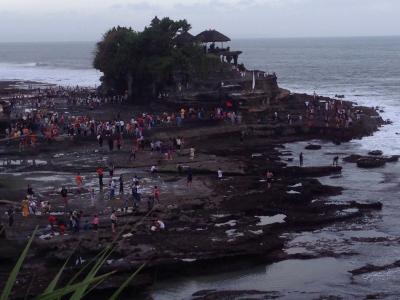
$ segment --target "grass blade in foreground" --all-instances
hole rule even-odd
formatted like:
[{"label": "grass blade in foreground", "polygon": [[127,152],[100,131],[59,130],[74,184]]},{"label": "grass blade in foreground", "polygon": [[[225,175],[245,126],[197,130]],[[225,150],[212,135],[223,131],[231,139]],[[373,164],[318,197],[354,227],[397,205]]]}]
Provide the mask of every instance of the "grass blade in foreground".
[{"label": "grass blade in foreground", "polygon": [[43,294],[49,293],[54,291],[57,284],[64,270],[70,259],[70,257],[68,257],[68,258],[55,277],[50,283],[46,289]]},{"label": "grass blade in foreground", "polygon": [[0,300],[8,300],[15,282],[20,270],[23,263],[26,257],[32,242],[33,241],[37,231],[38,227],[37,225],[34,231],[25,248],[21,254],[17,262],[11,272],[5,285],[1,295]]},{"label": "grass blade in foreground", "polygon": [[121,293],[128,285],[137,274],[145,267],[146,263],[144,263],[121,285],[115,293],[111,296],[109,300],[114,300],[118,299],[118,298]]},{"label": "grass blade in foreground", "polygon": [[36,299],[38,300],[54,300],[60,297],[67,295],[76,291],[83,287],[87,288],[86,287],[92,284],[102,280],[110,276],[115,273],[115,271],[100,275],[101,276],[86,279],[79,283],[74,284],[65,286],[66,287],[61,288],[49,293],[45,294],[43,294]]}]

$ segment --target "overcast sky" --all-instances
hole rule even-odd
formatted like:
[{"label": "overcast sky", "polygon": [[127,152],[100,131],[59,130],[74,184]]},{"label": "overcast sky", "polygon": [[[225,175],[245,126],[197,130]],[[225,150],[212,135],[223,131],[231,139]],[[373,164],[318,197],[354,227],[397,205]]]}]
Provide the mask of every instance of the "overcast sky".
[{"label": "overcast sky", "polygon": [[175,19],[185,18],[193,25],[192,33],[196,34],[202,30],[211,28],[219,30],[232,38],[295,37],[367,36],[400,35],[400,0],[0,0],[0,41],[97,41],[106,30],[115,25],[129,26],[140,31],[155,15],[159,17],[168,16]]}]

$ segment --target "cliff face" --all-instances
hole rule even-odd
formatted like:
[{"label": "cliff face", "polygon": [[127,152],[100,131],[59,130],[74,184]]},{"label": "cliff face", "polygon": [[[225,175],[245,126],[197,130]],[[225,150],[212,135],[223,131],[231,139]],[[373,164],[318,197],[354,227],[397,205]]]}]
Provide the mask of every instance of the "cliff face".
[{"label": "cliff face", "polygon": [[[264,93],[264,97],[268,98],[273,99],[279,95],[280,91],[280,89],[277,82],[277,76],[275,75],[266,75],[265,78],[263,74],[261,76],[257,78],[256,76],[255,81],[255,91],[262,92]],[[252,82],[253,84],[252,78],[251,80],[247,80],[242,83],[242,85],[245,91],[246,90],[251,91],[252,89]]]}]

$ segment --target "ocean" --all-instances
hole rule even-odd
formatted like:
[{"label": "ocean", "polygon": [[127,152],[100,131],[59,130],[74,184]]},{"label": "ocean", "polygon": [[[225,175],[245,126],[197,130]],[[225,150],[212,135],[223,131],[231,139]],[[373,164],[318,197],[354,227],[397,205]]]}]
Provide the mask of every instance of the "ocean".
[{"label": "ocean", "polygon": [[[345,187],[342,195],[329,198],[328,201],[337,202],[356,200],[361,202],[378,201],[383,202],[383,210],[354,221],[334,224],[318,230],[292,233],[282,236],[286,241],[285,252],[316,255],[315,259],[302,260],[292,259],[267,265],[263,265],[241,270],[210,275],[177,278],[157,283],[151,292],[154,299],[190,299],[191,294],[202,289],[237,289],[278,291],[281,299],[324,299],[330,296],[334,299],[364,299],[368,295],[380,294],[384,299],[399,299],[398,279],[400,274],[400,267],[352,277],[348,271],[368,264],[383,265],[397,261],[400,254],[400,232],[398,224],[400,207],[400,164],[388,164],[383,168],[372,170],[359,169],[353,164],[343,163],[342,177],[325,177],[318,179],[325,184]],[[370,150],[381,149],[386,154],[400,154],[399,134],[400,129],[400,37],[380,37],[376,38],[327,38],[234,40],[231,44],[232,49],[244,51],[240,59],[248,68],[276,72],[281,87],[289,89],[293,92],[305,92],[328,96],[343,94],[345,98],[367,106],[378,106],[384,110],[383,117],[392,120],[394,124],[385,126],[372,136],[338,145],[322,141],[323,151],[311,152],[304,150],[305,143],[293,143],[285,146],[295,154],[304,151],[306,165],[331,164],[332,153],[342,153],[341,156],[354,153],[365,154]],[[94,86],[99,84],[100,73],[92,68],[92,62],[95,43],[0,43],[0,80],[14,79],[47,82],[62,85],[79,85]],[[327,257],[325,253],[337,253]]]},{"label": "ocean", "polygon": [[[294,92],[316,93],[321,95],[330,96],[337,94],[343,94],[348,99],[363,105],[384,107],[383,118],[395,121],[400,119],[400,37],[361,37],[359,38],[302,38],[280,39],[245,39],[233,40],[230,45],[232,49],[244,51],[239,59],[250,69],[256,69],[277,73],[280,85]],[[92,64],[95,48],[95,42],[67,42],[63,43],[0,43],[0,80],[14,79],[40,81],[62,85],[99,86],[101,73],[93,68]],[[367,138],[362,141],[365,148],[380,148],[384,147],[387,154],[400,154],[400,145],[397,141],[396,131],[400,133],[400,125],[396,123],[391,126],[386,126],[372,138]]]}]

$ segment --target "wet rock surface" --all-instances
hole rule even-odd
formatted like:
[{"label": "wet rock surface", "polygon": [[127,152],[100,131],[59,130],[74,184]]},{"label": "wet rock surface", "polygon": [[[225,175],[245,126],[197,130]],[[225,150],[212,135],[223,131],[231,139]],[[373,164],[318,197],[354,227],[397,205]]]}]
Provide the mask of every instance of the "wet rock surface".
[{"label": "wet rock surface", "polygon": [[305,149],[310,150],[319,150],[323,147],[321,145],[311,144],[310,144],[306,146]]},{"label": "wet rock surface", "polygon": [[[78,234],[49,235],[47,215],[32,216],[24,219],[19,215],[15,216],[18,227],[8,228],[1,242],[10,246],[0,251],[0,259],[12,263],[10,252],[18,253],[37,223],[41,227],[17,286],[25,287],[34,271],[38,275],[31,291],[32,295],[42,290],[68,257],[77,251],[82,259],[89,260],[113,240],[109,218],[112,208],[118,209],[119,229],[123,231],[112,255],[102,271],[117,270],[117,275],[97,288],[106,290],[118,287],[140,264],[147,263],[146,267],[131,285],[137,288],[149,287],[156,279],[172,277],[177,271],[189,274],[212,272],[207,266],[217,270],[234,261],[243,260],[262,262],[275,261],[287,258],[282,252],[285,243],[282,234],[299,230],[312,230],[335,222],[351,220],[382,207],[381,203],[364,204],[356,201],[340,204],[326,202],[327,197],[341,194],[342,188],[322,184],[315,177],[341,174],[342,167],[329,165],[300,167],[288,166],[282,157],[289,157],[282,144],[294,141],[321,138],[339,142],[372,133],[380,124],[379,119],[368,117],[376,115],[375,111],[365,108],[365,121],[347,129],[327,128],[322,124],[299,124],[291,125],[281,121],[274,124],[257,124],[257,116],[251,114],[242,125],[213,124],[205,126],[198,124],[192,129],[185,128],[161,129],[148,133],[148,138],[171,138],[182,135],[185,139],[185,149],[175,155],[172,161],[146,150],[139,153],[136,161],[128,162],[129,147],[113,152],[98,148],[94,139],[67,138],[54,144],[42,144],[38,148],[19,153],[15,146],[2,147],[0,155],[4,162],[1,166],[6,175],[0,178],[0,191],[5,200],[20,201],[27,183],[33,183],[38,196],[43,199],[52,199],[53,211],[62,213],[62,203],[58,193],[61,185],[67,184],[71,192],[70,209],[83,209],[83,220],[89,220],[96,212],[100,217],[99,232],[82,231]],[[95,170],[100,166],[106,168],[111,161],[115,166],[117,175],[123,174],[127,183],[138,173],[146,188],[144,194],[149,195],[154,184],[162,187],[161,199],[149,213],[146,201],[136,209],[123,210],[125,200],[131,196],[126,192],[111,200],[107,200],[107,190],[98,193]],[[258,299],[273,299],[279,296],[276,292],[244,291],[203,291],[193,295],[193,299],[241,299],[247,297]],[[293,112],[301,112],[308,96],[295,94],[284,99],[276,106]],[[75,172],[81,172],[85,178],[85,185],[81,194],[74,188],[73,180]],[[157,218],[166,224],[166,230],[154,232],[149,229]],[[88,191],[95,186],[97,194],[95,207],[90,207]],[[192,169],[194,179],[192,188],[186,187],[186,171]],[[265,176],[266,169],[273,173],[272,185],[268,187]],[[157,165],[159,173],[151,175],[148,171],[152,165]],[[189,156],[189,146],[197,150],[193,160]],[[224,171],[223,180],[217,180],[218,167]],[[1,270],[0,279],[6,278],[6,267]],[[71,265],[69,275],[80,267]],[[241,140],[240,134],[244,130],[249,133]],[[183,172],[176,166],[181,164]]]},{"label": "wet rock surface", "polygon": [[192,300],[224,300],[231,299],[229,300],[244,299],[276,299],[280,297],[279,293],[273,292],[265,292],[252,290],[234,291],[227,291],[205,290],[197,292],[192,295]]}]

